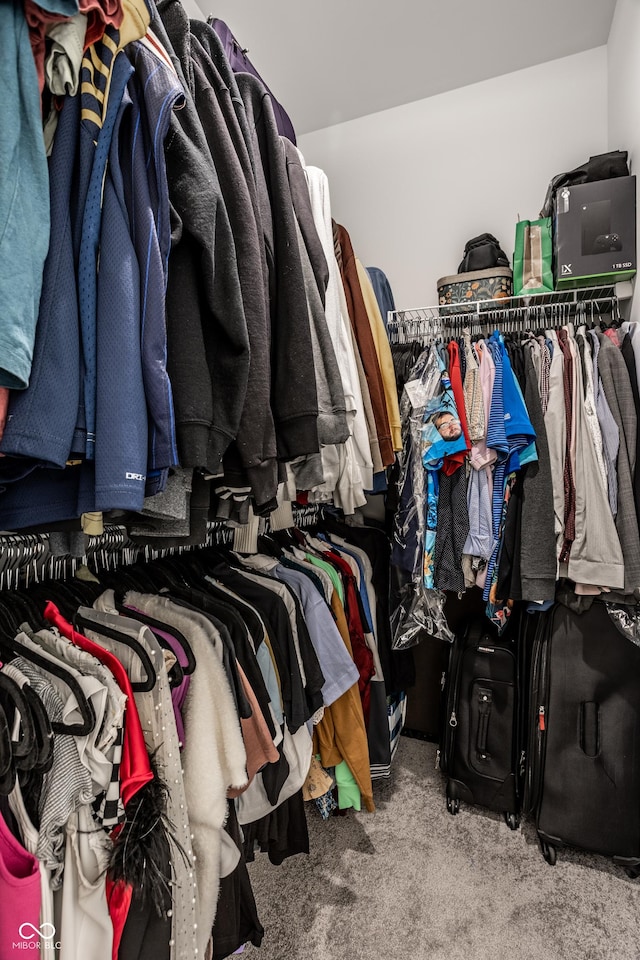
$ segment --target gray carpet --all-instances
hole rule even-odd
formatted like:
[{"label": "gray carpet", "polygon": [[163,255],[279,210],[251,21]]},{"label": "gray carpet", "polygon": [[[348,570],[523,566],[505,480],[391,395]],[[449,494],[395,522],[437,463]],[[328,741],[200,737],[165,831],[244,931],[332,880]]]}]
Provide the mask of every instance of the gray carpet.
[{"label": "gray carpet", "polygon": [[324,822],[308,808],[311,856],[293,858],[274,868],[263,854],[249,867],[259,913],[266,932],[262,948],[246,950],[248,960],[523,960],[640,960],[640,881],[630,881],[622,870],[604,859],[562,850],[553,869],[543,861],[531,826],[512,833],[499,816],[463,805],[457,818],[445,810],[443,780],[435,768],[435,746],[403,737],[390,780],[375,786],[376,814],[353,813]]}]

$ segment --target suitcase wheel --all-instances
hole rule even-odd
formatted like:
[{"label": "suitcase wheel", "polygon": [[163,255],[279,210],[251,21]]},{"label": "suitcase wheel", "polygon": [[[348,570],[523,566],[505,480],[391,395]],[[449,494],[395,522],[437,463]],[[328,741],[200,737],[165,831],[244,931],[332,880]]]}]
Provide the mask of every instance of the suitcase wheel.
[{"label": "suitcase wheel", "polygon": [[556,866],[557,857],[556,848],[550,844],[549,844],[544,841],[540,841],[541,852],[545,860],[550,866]]},{"label": "suitcase wheel", "polygon": [[460,802],[458,798],[447,797],[446,801],[447,807],[448,812],[454,816],[458,814],[460,807]]},{"label": "suitcase wheel", "polygon": [[640,866],[633,868],[629,867],[625,868],[625,872],[630,879],[637,879],[640,875]]},{"label": "suitcase wheel", "polygon": [[512,831],[516,831],[519,826],[519,818],[515,813],[504,812],[504,818],[507,825]]}]

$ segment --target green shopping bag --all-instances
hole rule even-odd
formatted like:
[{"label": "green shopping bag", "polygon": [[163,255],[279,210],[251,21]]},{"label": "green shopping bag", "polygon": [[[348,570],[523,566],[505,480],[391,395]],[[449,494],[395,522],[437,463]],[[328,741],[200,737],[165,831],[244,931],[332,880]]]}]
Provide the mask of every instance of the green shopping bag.
[{"label": "green shopping bag", "polygon": [[514,295],[540,294],[554,291],[554,283],[552,255],[553,251],[551,218],[544,218],[536,221],[520,220],[516,226],[515,250],[513,260],[513,277]]}]

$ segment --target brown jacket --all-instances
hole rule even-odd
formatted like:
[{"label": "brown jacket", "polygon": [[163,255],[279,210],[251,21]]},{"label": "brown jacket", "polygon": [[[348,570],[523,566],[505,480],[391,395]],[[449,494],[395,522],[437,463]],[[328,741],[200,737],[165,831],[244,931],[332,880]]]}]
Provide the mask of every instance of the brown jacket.
[{"label": "brown jacket", "polygon": [[394,462],[394,454],[384,389],[384,385],[370,323],[358,275],[355,256],[349,235],[344,227],[334,222],[334,239],[341,255],[338,258],[343,282],[349,315],[364,368],[372,404],[383,465],[388,466]]}]

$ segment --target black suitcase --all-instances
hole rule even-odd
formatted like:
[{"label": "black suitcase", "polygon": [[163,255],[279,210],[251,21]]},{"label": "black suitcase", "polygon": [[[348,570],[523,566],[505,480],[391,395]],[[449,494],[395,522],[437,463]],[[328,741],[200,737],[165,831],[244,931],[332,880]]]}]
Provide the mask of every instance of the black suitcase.
[{"label": "black suitcase", "polygon": [[510,828],[516,830],[519,824],[519,806],[518,773],[520,765],[518,699],[518,663],[516,646],[509,637],[515,633],[508,627],[507,636],[499,638],[496,630],[487,618],[472,620],[463,636],[458,636],[452,645],[445,697],[445,708],[439,761],[441,770],[447,777],[446,796],[447,808],[451,814],[457,815],[461,801],[480,805],[502,813]]},{"label": "black suitcase", "polygon": [[556,861],[556,847],[567,845],[610,857],[635,877],[640,863],[640,648],[617,628],[604,603],[594,602],[589,612],[578,614],[559,604],[540,617],[532,647],[529,736],[525,807],[534,817],[543,856],[552,866]]}]

